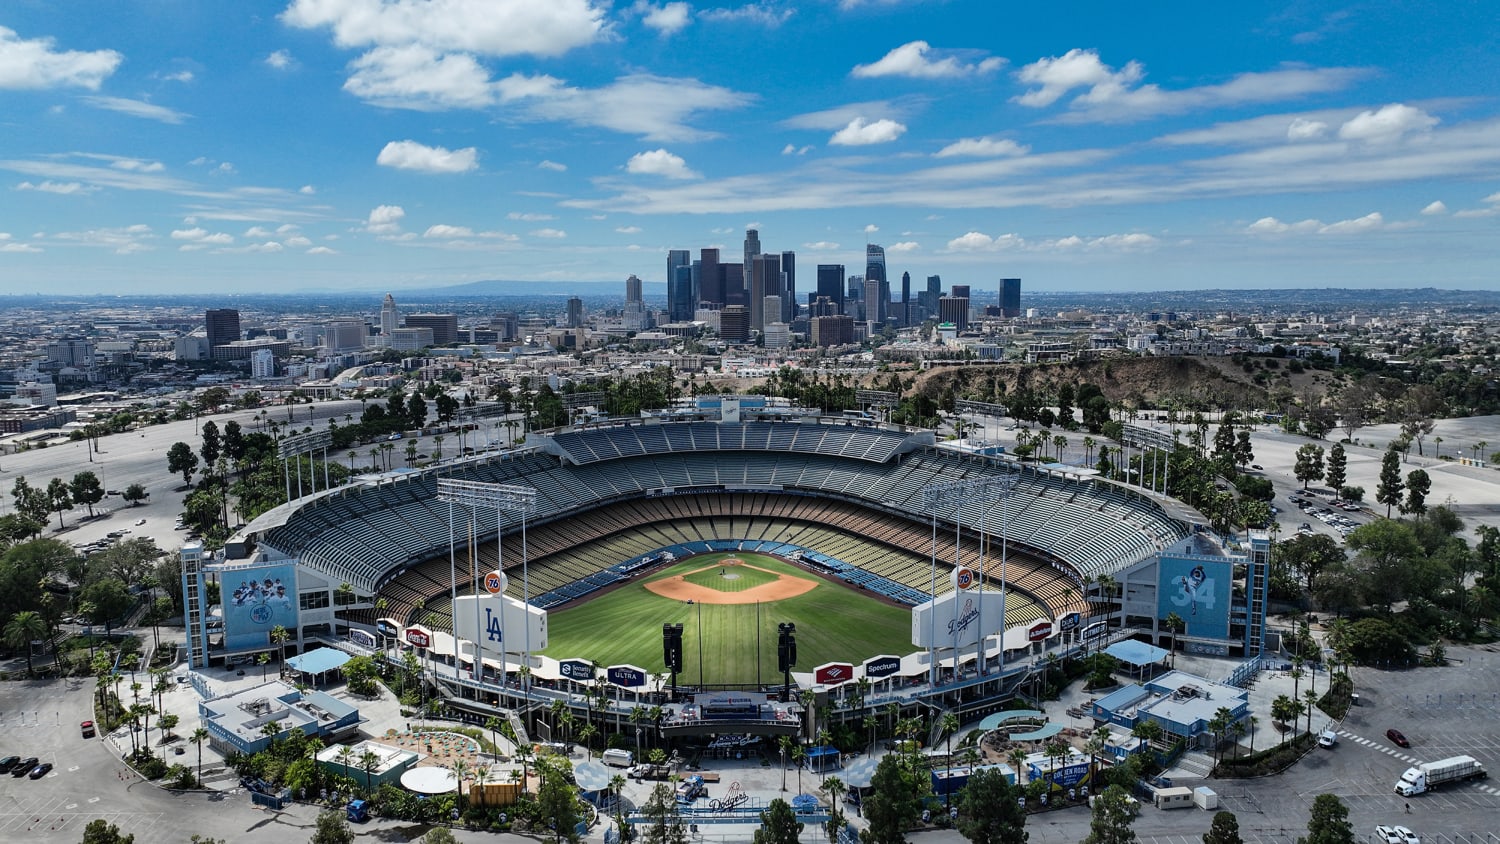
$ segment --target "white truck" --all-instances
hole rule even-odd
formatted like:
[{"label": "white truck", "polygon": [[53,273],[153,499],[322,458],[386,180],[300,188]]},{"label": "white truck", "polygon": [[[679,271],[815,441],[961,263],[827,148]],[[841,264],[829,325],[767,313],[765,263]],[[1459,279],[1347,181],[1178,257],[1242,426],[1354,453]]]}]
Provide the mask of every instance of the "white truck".
[{"label": "white truck", "polygon": [[1470,756],[1460,755],[1432,762],[1418,764],[1407,769],[1395,785],[1394,789],[1397,793],[1408,797],[1420,794],[1448,783],[1473,779],[1483,779],[1487,777],[1487,773],[1480,762]]}]

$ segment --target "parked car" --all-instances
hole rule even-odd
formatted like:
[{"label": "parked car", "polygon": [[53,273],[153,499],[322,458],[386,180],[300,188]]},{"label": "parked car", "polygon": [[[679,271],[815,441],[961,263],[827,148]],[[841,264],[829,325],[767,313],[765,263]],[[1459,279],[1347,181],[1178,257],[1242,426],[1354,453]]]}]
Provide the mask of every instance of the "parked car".
[{"label": "parked car", "polygon": [[1398,746],[1404,748],[1410,748],[1411,744],[1401,731],[1393,728],[1387,730],[1386,735],[1389,740]]},{"label": "parked car", "polygon": [[1386,844],[1420,844],[1420,839],[1413,831],[1403,826],[1376,825],[1375,830],[1377,843],[1382,841]]},{"label": "parked car", "polygon": [[34,780],[40,779],[46,776],[54,767],[52,763],[41,763],[33,768],[30,772],[29,777]]},{"label": "parked car", "polygon": [[13,777],[19,777],[25,775],[38,765],[39,761],[36,757],[28,757],[19,761],[10,771]]},{"label": "parked car", "polygon": [[0,773],[8,773],[18,765],[21,760],[20,756],[11,755],[0,759]]},{"label": "parked car", "polygon": [[86,720],[80,723],[81,734],[83,738],[92,738],[96,735],[95,725],[92,720]]}]

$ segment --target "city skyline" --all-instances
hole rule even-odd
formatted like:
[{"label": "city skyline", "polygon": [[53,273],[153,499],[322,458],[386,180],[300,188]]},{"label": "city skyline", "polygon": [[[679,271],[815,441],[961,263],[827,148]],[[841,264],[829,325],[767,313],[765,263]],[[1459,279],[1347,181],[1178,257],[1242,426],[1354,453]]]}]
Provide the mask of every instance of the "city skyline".
[{"label": "city skyline", "polygon": [[13,3],[0,13],[0,193],[0,295],[57,291],[142,294],[410,290],[492,279],[555,281],[623,282],[630,274],[661,290],[669,249],[717,248],[731,261],[749,227],[809,268],[828,263],[863,268],[865,244],[884,245],[888,281],[903,274],[993,290],[1002,278],[1025,277],[1029,292],[1301,287],[1490,287],[1500,265],[1492,244],[1500,214],[1500,112],[1494,99],[1493,19],[1483,4],[1457,4],[1433,14],[1401,4],[1243,4],[1228,9],[1179,4],[1144,10],[1085,3],[1069,15],[989,3],[882,0],[736,4],[504,0],[297,0],[244,8],[93,0],[72,4]]}]

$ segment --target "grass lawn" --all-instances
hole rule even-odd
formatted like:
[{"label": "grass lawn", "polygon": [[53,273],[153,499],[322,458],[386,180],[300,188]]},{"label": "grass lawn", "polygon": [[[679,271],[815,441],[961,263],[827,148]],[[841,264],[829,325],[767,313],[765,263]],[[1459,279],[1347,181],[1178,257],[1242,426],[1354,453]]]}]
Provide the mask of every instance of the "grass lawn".
[{"label": "grass lawn", "polygon": [[[761,604],[718,605],[697,603],[690,605],[651,593],[638,581],[580,606],[549,613],[549,648],[542,652],[554,658],[586,658],[602,666],[630,663],[652,673],[663,671],[661,625],[668,622],[684,624],[684,669],[680,682],[697,683],[700,670],[700,642],[702,675],[706,685],[776,682],[776,624],[789,621],[797,626],[798,671],[808,671],[824,662],[845,661],[855,663],[879,654],[910,653],[910,609],[897,607],[762,554],[717,554],[692,557],[650,576],[648,580],[672,577],[710,566],[726,556],[738,557],[753,566],[812,580],[820,585],[799,597]],[[742,566],[725,569],[742,575],[737,581],[722,580],[717,567],[688,578],[714,589],[736,591],[769,581],[772,577]],[[760,659],[757,674],[757,630]]]}]

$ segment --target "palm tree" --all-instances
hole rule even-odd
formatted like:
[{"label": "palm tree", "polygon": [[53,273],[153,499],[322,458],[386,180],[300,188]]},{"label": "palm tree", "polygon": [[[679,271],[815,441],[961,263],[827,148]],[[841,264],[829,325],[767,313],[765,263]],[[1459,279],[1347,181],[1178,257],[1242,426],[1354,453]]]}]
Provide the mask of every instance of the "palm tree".
[{"label": "palm tree", "polygon": [[202,744],[209,739],[210,735],[206,728],[200,727],[194,730],[189,739],[197,746],[197,777],[200,788],[202,784]]},{"label": "palm tree", "polygon": [[778,747],[783,768],[783,773],[781,789],[782,793],[786,791],[786,761],[794,746],[793,737],[784,735],[779,738]]},{"label": "palm tree", "polygon": [[1179,631],[1185,628],[1185,623],[1181,616],[1174,612],[1168,614],[1164,620],[1164,624],[1168,629],[1171,634],[1171,646],[1172,666],[1175,670],[1175,658],[1176,654],[1175,643],[1176,638]]},{"label": "palm tree", "polygon": [[343,768],[344,775],[348,776],[353,767],[353,762],[354,752],[352,747],[347,745],[342,745],[335,755]]},{"label": "palm tree", "polygon": [[276,625],[271,630],[269,636],[271,641],[277,645],[277,651],[280,662],[279,674],[284,674],[285,670],[285,643],[290,639],[290,633],[284,626]]},{"label": "palm tree", "polygon": [[[951,742],[954,734],[960,727],[960,720],[954,712],[946,712],[942,717],[940,721],[941,728],[945,736],[947,756],[947,771],[951,778],[952,762]],[[945,806],[951,806],[951,789],[945,788]]]},{"label": "palm tree", "polygon": [[1090,735],[1085,745],[1085,751],[1089,754],[1090,768],[1090,782],[1097,782],[1098,766],[1098,757],[1107,745],[1111,733],[1107,727],[1102,726],[1095,729]]},{"label": "palm tree", "polygon": [[359,755],[359,763],[360,767],[365,773],[367,795],[373,793],[371,783],[373,770],[380,764],[380,756],[373,751],[367,749]]},{"label": "palm tree", "polygon": [[806,754],[806,750],[803,745],[799,744],[792,750],[792,760],[798,771],[798,786],[799,794],[802,793],[802,773],[805,766]]},{"label": "palm tree", "polygon": [[1311,719],[1318,697],[1314,690],[1310,689],[1303,693],[1306,708],[1307,720],[1307,732],[1311,733]]},{"label": "palm tree", "polygon": [[432,454],[434,462],[440,462],[441,458],[442,446],[445,439],[443,435],[437,435],[433,437],[433,452]]},{"label": "palm tree", "polygon": [[627,780],[625,776],[621,774],[616,774],[610,778],[609,786],[617,802],[622,795],[623,787],[627,784]]},{"label": "palm tree", "polygon": [[47,629],[46,622],[38,612],[28,610],[17,613],[4,626],[2,636],[7,646],[25,650],[27,661],[27,673],[30,677],[33,671],[32,656],[32,642],[45,636]]},{"label": "palm tree", "polygon": [[464,781],[467,779],[471,769],[468,763],[465,759],[460,758],[454,760],[449,766],[449,770],[453,773],[456,779],[457,791],[457,807],[460,817],[463,813],[463,789]]},{"label": "palm tree", "polygon": [[483,796],[485,785],[489,782],[492,771],[488,765],[477,765],[474,770],[474,777],[475,783]]},{"label": "palm tree", "polygon": [[878,725],[878,719],[873,713],[865,716],[864,721],[864,725],[868,731],[869,735],[869,741],[867,745],[867,750],[873,746],[875,730]]},{"label": "palm tree", "polygon": [[832,811],[832,817],[829,823],[829,834],[830,840],[835,840],[843,824],[842,814],[840,808],[840,796],[847,791],[847,787],[838,776],[828,776],[821,782],[821,789],[829,794]]},{"label": "palm tree", "polygon": [[349,461],[349,467],[351,474],[354,472],[354,461],[357,456],[357,451],[352,449],[347,452],[347,457]]},{"label": "palm tree", "polygon": [[499,748],[497,737],[497,733],[501,726],[502,722],[497,716],[490,716],[484,723],[484,727],[491,732],[492,744],[495,748],[498,754]]},{"label": "palm tree", "polygon": [[1250,752],[1253,757],[1254,754],[1254,748],[1256,729],[1259,724],[1259,718],[1251,714],[1247,721],[1248,727],[1247,731],[1250,738]]},{"label": "palm tree", "polygon": [[1027,755],[1025,751],[1018,747],[1015,747],[1009,752],[1006,757],[1016,773],[1017,781],[1017,785],[1026,785],[1026,773],[1025,760]]}]

